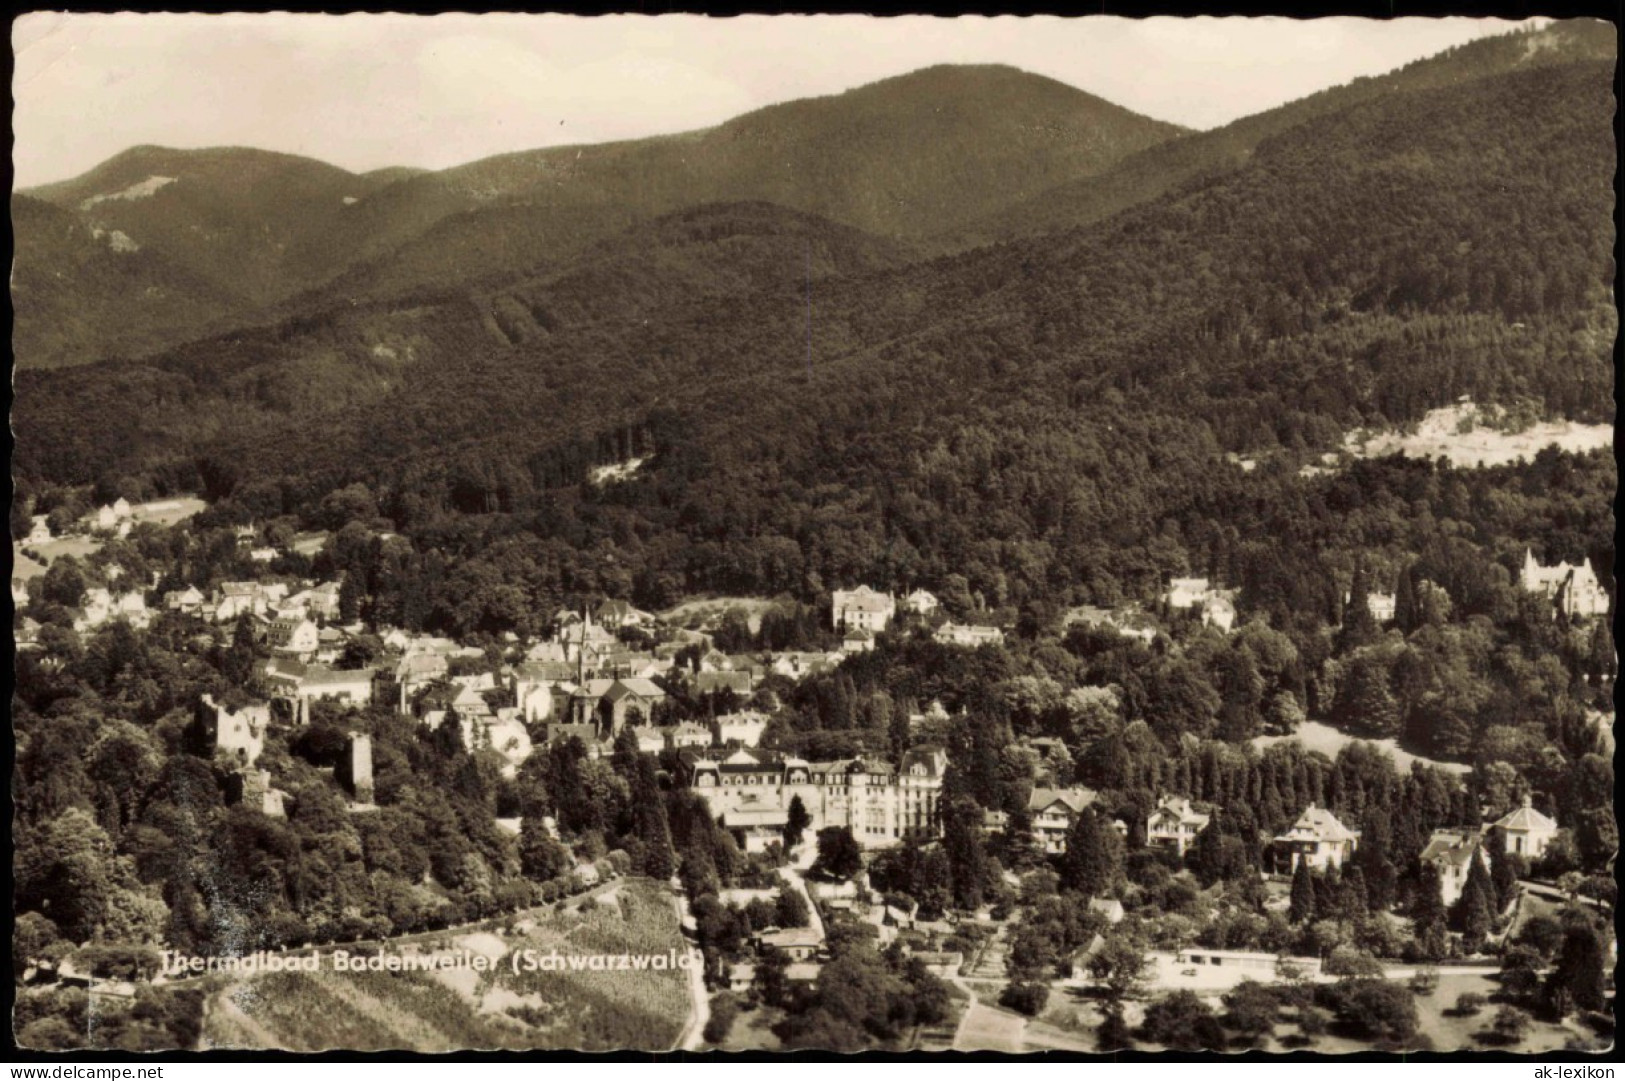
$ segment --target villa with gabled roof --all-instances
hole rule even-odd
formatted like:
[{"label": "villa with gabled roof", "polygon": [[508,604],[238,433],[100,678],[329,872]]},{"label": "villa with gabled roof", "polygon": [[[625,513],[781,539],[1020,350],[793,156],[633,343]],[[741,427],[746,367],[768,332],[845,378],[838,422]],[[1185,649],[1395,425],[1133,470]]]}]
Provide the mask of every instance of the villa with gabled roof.
[{"label": "villa with gabled roof", "polygon": [[1333,866],[1341,867],[1353,854],[1358,847],[1359,831],[1349,829],[1330,812],[1311,803],[1288,831],[1271,839],[1278,866],[1290,871],[1295,870],[1299,862],[1306,862],[1318,872]]},{"label": "villa with gabled roof", "polygon": [[1165,795],[1147,818],[1146,841],[1150,847],[1172,847],[1182,857],[1200,832],[1208,826],[1211,816],[1195,810],[1190,800],[1184,797]]}]

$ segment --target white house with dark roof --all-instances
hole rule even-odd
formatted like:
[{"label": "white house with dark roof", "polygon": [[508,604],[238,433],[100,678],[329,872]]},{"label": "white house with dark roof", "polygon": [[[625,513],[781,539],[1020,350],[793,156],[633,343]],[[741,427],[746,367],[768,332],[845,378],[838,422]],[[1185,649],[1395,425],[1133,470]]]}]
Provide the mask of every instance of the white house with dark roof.
[{"label": "white house with dark roof", "polygon": [[848,654],[871,651],[874,647],[874,637],[871,632],[862,628],[854,627],[846,631],[842,638],[841,651]]},{"label": "white house with dark roof", "polygon": [[1157,632],[1155,623],[1148,614],[1134,607],[1113,609],[1085,605],[1070,609],[1063,618],[1063,627],[1079,624],[1098,630],[1108,630],[1149,643],[1155,639]]},{"label": "white house with dark roof", "polygon": [[921,616],[928,616],[934,613],[941,607],[939,599],[932,593],[923,589],[916,589],[908,594],[901,603],[904,609]]},{"label": "white house with dark roof", "polygon": [[1347,829],[1330,811],[1310,804],[1286,832],[1271,839],[1278,867],[1295,871],[1299,862],[1307,862],[1313,870],[1323,871],[1332,866],[1341,867],[1353,854],[1358,847],[1359,831]]},{"label": "white house with dark roof", "polygon": [[1146,827],[1146,843],[1152,847],[1172,847],[1182,857],[1198,835],[1210,822],[1212,816],[1195,810],[1188,798],[1175,796],[1164,796],[1148,817]]},{"label": "white house with dark roof", "polygon": [[1214,587],[1206,577],[1171,578],[1169,587],[1164,596],[1165,603],[1172,609],[1179,610],[1198,609],[1203,623],[1227,632],[1233,627],[1237,615],[1234,601],[1237,590]]},{"label": "white house with dark roof", "polygon": [[757,711],[746,711],[719,716],[710,723],[714,743],[719,746],[737,745],[749,747],[758,746],[769,720],[765,714]]},{"label": "white house with dark roof", "polygon": [[306,661],[312,659],[321,645],[319,630],[315,623],[299,614],[272,619],[267,628],[266,641],[273,653]]},{"label": "white house with dark roof", "polygon": [[655,618],[649,613],[638,609],[629,602],[622,599],[606,599],[594,610],[595,621],[606,628],[615,629],[626,626],[646,626]]},{"label": "white house with dark roof", "polygon": [[1475,854],[1479,852],[1482,840],[1482,831],[1473,827],[1435,829],[1420,856],[1421,865],[1435,867],[1438,872],[1443,902],[1447,906],[1455,904],[1462,894]]},{"label": "white house with dark roof", "polygon": [[853,590],[837,590],[833,592],[832,607],[834,627],[839,630],[862,630],[872,633],[879,633],[885,630],[896,611],[896,600],[888,593],[880,593],[864,584]]},{"label": "white house with dark roof", "polygon": [[263,668],[263,676],[274,697],[290,704],[293,710],[295,724],[308,724],[310,703],[315,700],[332,700],[358,707],[372,702],[375,669],[340,670],[273,657]]},{"label": "white house with dark roof", "polygon": [[958,624],[950,621],[943,624],[935,633],[934,637],[937,642],[971,648],[993,644],[1002,644],[1004,640],[1004,633],[999,627],[963,624]]},{"label": "white house with dark roof", "polygon": [[1520,806],[1493,824],[1505,832],[1507,852],[1532,860],[1540,858],[1560,828],[1554,820],[1532,807],[1532,799],[1526,794],[1523,798]]},{"label": "white house with dark roof", "polygon": [[1583,559],[1577,564],[1562,562],[1550,567],[1542,566],[1534,557],[1531,549],[1526,549],[1526,555],[1520,574],[1520,583],[1525,590],[1553,600],[1560,612],[1572,618],[1587,618],[1606,615],[1609,607],[1609,598],[1588,561]]},{"label": "white house with dark roof", "polygon": [[1085,787],[1068,788],[1034,788],[1027,803],[1027,809],[1031,817],[1033,837],[1047,853],[1056,854],[1065,852],[1068,835],[1079,814],[1096,800],[1097,794]]}]

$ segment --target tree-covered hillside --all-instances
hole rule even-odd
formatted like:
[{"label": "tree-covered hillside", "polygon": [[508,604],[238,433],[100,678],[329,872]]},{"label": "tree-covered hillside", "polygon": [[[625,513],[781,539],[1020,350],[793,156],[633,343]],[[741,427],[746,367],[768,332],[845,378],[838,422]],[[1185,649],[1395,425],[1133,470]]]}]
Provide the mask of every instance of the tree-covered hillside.
[{"label": "tree-covered hillside", "polygon": [[[504,291],[476,291],[304,320],[187,349],[157,363],[20,378],[18,472],[29,482],[82,482],[112,474],[174,486],[205,479],[216,498],[242,483],[297,476],[296,492],[360,480],[417,507],[520,512],[568,498],[596,454],[635,442],[658,451],[651,478],[614,495],[657,533],[673,523],[694,544],[742,535],[802,546],[896,550],[895,498],[919,500],[927,550],[952,551],[955,535],[1052,543],[1062,528],[1140,542],[1225,452],[1327,447],[1347,425],[1409,422],[1465,393],[1487,401],[1532,398],[1550,413],[1594,421],[1611,417],[1609,348],[1613,335],[1608,65],[1546,67],[1367,104],[1265,141],[1245,170],[1183,189],[1094,227],[893,269],[850,234],[797,218],[764,235],[765,210],[713,212],[692,225],[629,235],[620,264],[593,259]],[[385,332],[402,319],[418,319],[430,362],[404,362]],[[810,561],[835,578],[877,573],[873,556],[836,553]],[[824,236],[835,274],[805,285],[807,229]],[[1051,573],[1052,554],[1019,572],[1035,584]],[[759,291],[740,297],[737,285],[777,266]],[[347,363],[324,360],[336,335]],[[97,415],[94,433],[74,418]]]},{"label": "tree-covered hillside", "polygon": [[[878,234],[903,239],[925,235],[987,213],[1063,180],[1093,174],[1179,131],[1060,83],[1009,68],[945,66],[901,76],[830,97],[775,105],[700,132],[597,145],[560,147],[503,155],[438,172],[387,168],[360,176],[309,159],[242,148],[193,150],[137,146],[80,177],[32,191],[90,225],[118,230],[208,282],[250,301],[242,322],[274,321],[319,307],[382,299],[495,276],[521,276],[576,255],[642,221],[702,204],[765,200]],[[73,347],[19,350],[22,367],[86,363],[111,356],[119,338],[85,335]],[[172,344],[203,324],[187,319],[142,344]],[[30,293],[17,297],[26,321],[46,322],[29,308]],[[131,302],[127,318],[138,325],[154,318]]]},{"label": "tree-covered hillside", "polygon": [[1147,201],[1194,179],[1221,175],[1243,167],[1263,139],[1355,106],[1397,94],[1455,86],[1518,70],[1589,60],[1613,60],[1617,54],[1617,32],[1610,24],[1584,19],[1555,22],[1539,30],[1532,26],[1514,33],[1487,37],[1414,62],[1389,74],[1356,80],[1209,131],[1172,138],[1130,156],[1096,176],[1073,178],[942,236],[942,243],[965,247],[1091,223]]}]

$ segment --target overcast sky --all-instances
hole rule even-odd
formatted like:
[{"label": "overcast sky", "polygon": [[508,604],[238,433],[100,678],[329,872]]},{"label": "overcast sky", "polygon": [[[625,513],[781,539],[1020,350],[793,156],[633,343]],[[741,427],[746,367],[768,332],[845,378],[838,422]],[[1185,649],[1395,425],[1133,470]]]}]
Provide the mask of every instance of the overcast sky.
[{"label": "overcast sky", "polygon": [[440,168],[507,151],[637,137],[705,127],[773,102],[831,93],[936,63],[1005,63],[1052,77],[1157,119],[1206,129],[1363,75],[1373,75],[1513,24],[1491,20],[1232,19],[771,17],[444,15],[177,15],[37,13],[14,22],[14,167],[20,187],[74,176],[134,144],[186,147],[244,145],[306,155],[358,172],[393,164]]}]

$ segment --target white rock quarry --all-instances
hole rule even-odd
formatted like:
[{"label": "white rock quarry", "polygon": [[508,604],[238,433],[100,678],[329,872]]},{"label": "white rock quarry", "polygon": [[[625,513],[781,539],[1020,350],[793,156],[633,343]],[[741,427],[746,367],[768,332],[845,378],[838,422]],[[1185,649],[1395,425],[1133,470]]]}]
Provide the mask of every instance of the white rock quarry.
[{"label": "white rock quarry", "polygon": [[104,201],[119,200],[134,200],[152,197],[159,190],[176,181],[175,177],[153,176],[118,192],[96,195],[81,201],[80,210],[87,210]]}]

